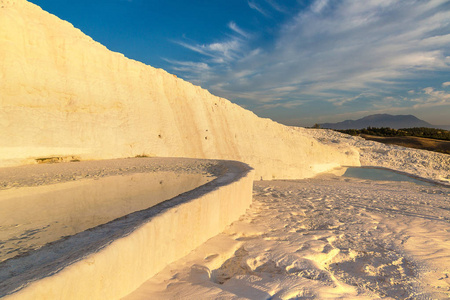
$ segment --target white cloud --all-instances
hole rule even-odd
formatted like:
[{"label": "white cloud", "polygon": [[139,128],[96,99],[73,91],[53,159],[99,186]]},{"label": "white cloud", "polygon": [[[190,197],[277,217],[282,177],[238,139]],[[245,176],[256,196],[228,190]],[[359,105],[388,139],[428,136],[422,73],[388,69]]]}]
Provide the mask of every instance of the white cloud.
[{"label": "white cloud", "polygon": [[228,23],[228,27],[235,32],[244,37],[248,38],[250,35],[238,26],[235,22],[232,21]]},{"label": "white cloud", "polygon": [[178,74],[182,74],[180,76],[185,79],[197,85],[201,85],[210,77],[211,73],[211,67],[206,63],[202,62],[180,61],[176,60],[164,59],[166,61],[171,64],[171,70]]},{"label": "white cloud", "polygon": [[288,101],[290,102],[274,103],[270,103],[261,105],[261,109],[268,110],[270,110],[276,108],[284,108],[288,109],[295,108],[302,105],[303,104],[297,101]]},{"label": "white cloud", "polygon": [[190,70],[196,72],[202,72],[209,71],[210,69],[209,65],[205,63],[199,62],[199,63],[187,61],[180,61],[165,59],[168,62],[172,64],[177,66],[176,69],[181,70],[186,70],[184,71]]},{"label": "white cloud", "polygon": [[209,58],[212,62],[220,64],[226,63],[239,58],[241,54],[242,50],[242,41],[235,37],[233,37],[221,42],[217,42],[209,44],[203,45],[188,43],[181,41],[176,41],[174,42],[188,49],[203,55]]},{"label": "white cloud", "polygon": [[423,91],[424,93],[430,95],[434,93],[434,88],[430,87],[426,87],[428,88],[424,88]]},{"label": "white cloud", "polygon": [[265,0],[271,7],[277,11],[284,13],[288,13],[288,9],[276,2],[277,1],[271,0]]},{"label": "white cloud", "polygon": [[204,45],[194,45],[184,42],[180,41],[176,41],[174,42],[188,49],[198,53],[202,54],[206,56],[212,56],[211,54],[207,52]]},{"label": "white cloud", "polygon": [[[317,0],[289,20],[273,33],[274,43],[267,46],[253,43],[256,33],[249,39],[246,31],[233,22],[228,23],[228,28],[232,30],[235,36],[219,38],[219,42],[203,45],[178,43],[205,56],[202,61],[209,65],[209,76],[203,85],[218,95],[248,103],[253,103],[254,108],[260,103],[266,107],[271,103],[281,108],[280,99],[287,103],[291,101],[327,101],[342,107],[358,102],[369,101],[373,107],[393,101],[393,105],[422,105],[428,101],[434,105],[448,101],[448,96],[435,90],[422,90],[423,86],[403,86],[405,95],[413,89],[420,92],[410,92],[409,97],[417,96],[417,102],[407,99],[389,99],[389,91],[394,94],[402,87],[396,83],[425,78],[429,72],[437,71],[444,73],[450,71],[450,9],[444,0],[423,1],[415,0],[398,1],[394,0],[349,0],[331,1]],[[266,16],[269,14],[254,0],[248,0],[248,6]],[[274,0],[265,0],[275,9]],[[450,82],[445,82],[442,87],[450,86]]]},{"label": "white cloud", "polygon": [[229,41],[213,43],[206,46],[206,48],[212,51],[218,52],[224,54],[222,55],[228,56],[227,54],[233,51],[239,50],[240,44],[237,40],[229,40]]},{"label": "white cloud", "polygon": [[413,107],[416,108],[433,107],[438,106],[450,106],[450,93],[444,92],[446,91],[437,90],[431,87],[427,87],[422,89],[422,93],[415,98],[410,100],[414,103]]},{"label": "white cloud", "polygon": [[[437,33],[448,26],[449,12],[431,13],[437,7],[427,3],[408,1],[406,5],[400,5],[394,1],[367,1],[348,0],[340,2],[331,12],[327,11],[319,15],[316,11],[324,11],[327,1],[316,1],[312,6],[311,11],[303,11],[283,28],[278,37],[276,50],[268,55],[271,66],[265,66],[267,82],[275,83],[276,77],[278,82],[297,82],[304,85],[304,92],[330,89],[348,91],[368,88],[374,84],[385,84],[389,81],[414,77],[417,70],[449,69],[449,64],[444,55],[442,45],[450,46],[445,31],[441,38]],[[427,40],[426,45],[420,45],[420,41],[431,37],[435,38]],[[447,15],[447,20],[435,15]]]},{"label": "white cloud", "polygon": [[430,87],[427,88],[423,89],[425,94],[426,94],[437,99],[439,99],[443,101],[448,101],[447,105],[448,104],[450,104],[450,93],[444,92],[446,91],[436,90]]},{"label": "white cloud", "polygon": [[320,13],[328,4],[328,0],[317,0],[313,2],[311,6],[311,10],[315,13]]},{"label": "white cloud", "polygon": [[267,17],[270,17],[270,14],[262,8],[260,8],[262,7],[255,2],[255,1],[250,0],[246,3],[248,3],[249,7],[257,11],[261,14]]}]

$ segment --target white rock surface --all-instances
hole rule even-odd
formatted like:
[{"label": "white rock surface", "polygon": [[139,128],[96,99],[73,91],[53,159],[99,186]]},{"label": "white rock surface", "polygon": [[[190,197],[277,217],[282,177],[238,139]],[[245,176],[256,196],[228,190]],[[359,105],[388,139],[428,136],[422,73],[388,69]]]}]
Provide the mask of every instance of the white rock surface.
[{"label": "white rock surface", "polygon": [[316,142],[303,132],[259,117],[225,99],[211,95],[208,91],[193,85],[166,72],[126,58],[122,54],[111,52],[69,24],[24,0],[0,0],[0,134],[2,138],[0,152],[0,166],[32,163],[37,158],[53,157],[91,159],[130,157],[145,154],[151,156],[231,159],[245,162],[255,168],[257,178],[304,178],[339,165],[359,165],[358,153],[351,147],[337,147]]}]

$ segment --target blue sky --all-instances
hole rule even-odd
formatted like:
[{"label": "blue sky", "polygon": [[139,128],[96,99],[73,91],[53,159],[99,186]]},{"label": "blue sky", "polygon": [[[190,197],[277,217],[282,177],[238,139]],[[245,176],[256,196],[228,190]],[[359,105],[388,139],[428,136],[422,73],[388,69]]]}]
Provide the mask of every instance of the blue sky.
[{"label": "blue sky", "polygon": [[128,57],[165,70],[255,112],[258,116],[267,117],[289,125],[311,126],[315,123],[332,122],[359,118],[373,113],[412,114],[433,124],[444,125],[450,124],[450,1],[446,0],[261,0],[82,0],[32,0],[31,2],[67,21],[110,49],[124,54]]}]

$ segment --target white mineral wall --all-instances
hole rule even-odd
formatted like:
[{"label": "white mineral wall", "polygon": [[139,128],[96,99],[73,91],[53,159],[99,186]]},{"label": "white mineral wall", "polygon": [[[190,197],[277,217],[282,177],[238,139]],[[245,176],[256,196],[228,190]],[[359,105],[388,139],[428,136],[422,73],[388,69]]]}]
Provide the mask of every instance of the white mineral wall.
[{"label": "white mineral wall", "polygon": [[51,157],[74,157],[82,159],[100,159],[126,157],[140,155],[230,159],[242,161],[256,168],[256,178],[304,178],[339,165],[360,165],[357,151],[350,147],[324,145],[295,128],[284,126],[267,119],[263,119],[225,99],[214,96],[207,91],[166,72],[126,58],[121,54],[110,51],[84,34],[80,30],[24,0],[0,0],[0,166],[24,164],[34,162],[36,158]]}]

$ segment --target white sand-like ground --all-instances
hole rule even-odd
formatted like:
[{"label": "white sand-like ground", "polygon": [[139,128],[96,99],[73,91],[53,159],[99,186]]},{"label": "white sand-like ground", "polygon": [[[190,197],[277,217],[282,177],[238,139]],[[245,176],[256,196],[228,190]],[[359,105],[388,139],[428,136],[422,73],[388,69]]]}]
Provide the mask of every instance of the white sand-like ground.
[{"label": "white sand-like ground", "polygon": [[313,179],[286,181],[256,181],[254,187],[254,201],[250,210],[223,233],[211,239],[183,259],[170,265],[163,271],[148,281],[126,299],[361,299],[449,299],[450,292],[450,190],[442,186],[424,186],[406,182],[393,182],[362,180],[335,176],[329,174]]}]

